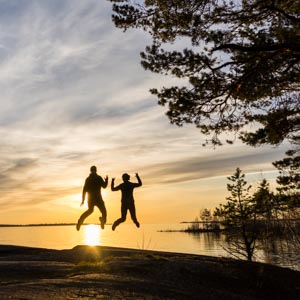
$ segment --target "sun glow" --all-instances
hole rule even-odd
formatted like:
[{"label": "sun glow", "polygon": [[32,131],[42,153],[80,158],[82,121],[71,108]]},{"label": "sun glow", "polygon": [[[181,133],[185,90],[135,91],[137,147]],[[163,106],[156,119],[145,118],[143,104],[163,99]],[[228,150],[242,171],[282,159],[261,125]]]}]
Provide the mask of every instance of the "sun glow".
[{"label": "sun glow", "polygon": [[75,194],[71,194],[60,198],[55,201],[59,204],[65,203],[63,204],[65,204],[74,209],[78,209],[80,206],[81,201],[82,199],[82,195],[79,193]]},{"label": "sun glow", "polygon": [[90,224],[92,225],[87,225],[83,227],[84,231],[84,240],[85,244],[91,246],[100,245],[101,243],[101,231],[99,225],[94,225]]}]

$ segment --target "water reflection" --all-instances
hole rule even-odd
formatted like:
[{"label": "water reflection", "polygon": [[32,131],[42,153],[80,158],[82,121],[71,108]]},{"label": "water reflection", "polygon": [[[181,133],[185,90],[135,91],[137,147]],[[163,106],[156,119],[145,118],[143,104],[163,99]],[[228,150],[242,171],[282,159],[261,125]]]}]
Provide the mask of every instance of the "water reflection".
[{"label": "water reflection", "polygon": [[201,244],[203,248],[202,249],[207,251],[211,251],[213,249],[217,249],[222,242],[224,242],[220,233],[218,232],[214,233],[214,232],[199,233],[195,233],[189,232],[188,235],[192,236],[197,242],[197,243]]},{"label": "water reflection", "polygon": [[261,249],[259,252],[259,260],[263,261],[267,263],[278,265],[285,267],[291,267],[296,270],[300,271],[300,261],[299,244],[293,244],[292,240],[286,239],[282,239],[278,238],[276,239],[269,240],[266,242],[261,242],[259,246]]},{"label": "water reflection", "polygon": [[[257,241],[257,245],[254,257],[253,258],[254,261],[263,262],[271,264],[294,269],[300,271],[300,260],[299,245],[295,245],[287,239],[282,239],[278,238],[276,239],[272,239],[261,241]],[[199,233],[194,233],[190,232],[184,234],[188,234],[191,238],[195,240],[198,245],[202,245],[199,254],[212,255],[218,256],[237,257],[232,255],[232,245],[228,241],[225,234],[209,232]],[[245,259],[242,255],[240,259]]]},{"label": "water reflection", "polygon": [[82,227],[84,236],[84,244],[90,246],[101,245],[101,231],[99,225],[94,225],[90,224],[92,225],[87,225]]}]

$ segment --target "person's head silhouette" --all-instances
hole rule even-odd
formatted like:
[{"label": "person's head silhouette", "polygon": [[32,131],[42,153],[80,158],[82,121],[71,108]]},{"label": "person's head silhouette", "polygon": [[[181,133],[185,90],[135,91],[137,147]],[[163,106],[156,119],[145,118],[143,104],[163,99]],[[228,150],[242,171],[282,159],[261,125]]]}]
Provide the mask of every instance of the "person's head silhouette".
[{"label": "person's head silhouette", "polygon": [[130,178],[130,176],[126,173],[125,172],[122,176],[122,178],[124,182],[128,182]]},{"label": "person's head silhouette", "polygon": [[92,174],[93,173],[96,173],[97,171],[97,170],[96,166],[91,166],[90,170]]}]

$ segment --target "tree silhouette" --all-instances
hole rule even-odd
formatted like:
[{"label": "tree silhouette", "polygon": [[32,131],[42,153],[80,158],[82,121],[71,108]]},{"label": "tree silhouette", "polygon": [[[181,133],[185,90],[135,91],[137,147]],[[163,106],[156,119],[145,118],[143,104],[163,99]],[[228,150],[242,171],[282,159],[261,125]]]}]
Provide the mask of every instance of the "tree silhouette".
[{"label": "tree silhouette", "polygon": [[218,208],[215,209],[214,215],[220,218],[222,223],[229,232],[227,236],[230,245],[229,249],[230,253],[245,256],[250,262],[253,258],[258,231],[257,230],[257,222],[256,208],[251,196],[249,196],[250,187],[245,179],[245,175],[238,167],[234,174],[227,179],[232,183],[227,184],[227,188],[231,195],[225,199],[228,201],[224,204],[220,204]]},{"label": "tree silhouette", "polygon": [[[221,144],[220,133],[225,131],[238,132],[241,139],[252,146],[265,143],[277,145],[286,139],[294,143],[299,141],[300,107],[299,103],[300,81],[300,2],[292,0],[260,0],[238,1],[190,0],[156,0],[134,1],[110,0],[113,4],[113,20],[116,26],[125,30],[132,28],[142,28],[152,36],[152,43],[141,54],[143,68],[147,70],[176,77],[180,80],[177,86],[164,87],[160,90],[154,88],[150,91],[159,98],[158,104],[169,106],[167,114],[171,122],[180,126],[186,123],[193,123],[205,134],[211,136],[208,140],[215,144]],[[258,128],[252,132],[246,131],[248,123],[260,124]],[[184,41],[185,49],[177,47],[179,41]]]}]

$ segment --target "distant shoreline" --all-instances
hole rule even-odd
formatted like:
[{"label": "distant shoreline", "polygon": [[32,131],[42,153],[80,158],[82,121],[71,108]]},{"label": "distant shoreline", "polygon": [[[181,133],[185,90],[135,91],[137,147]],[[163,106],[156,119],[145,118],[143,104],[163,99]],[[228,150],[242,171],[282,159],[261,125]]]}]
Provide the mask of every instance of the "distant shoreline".
[{"label": "distant shoreline", "polygon": [[[75,223],[40,223],[36,224],[0,224],[0,227],[27,227],[44,226],[74,226],[77,224]],[[198,223],[202,223],[204,222],[187,221],[184,221],[180,222],[174,222],[174,224],[181,224]],[[98,223],[86,223],[82,225],[98,225]],[[106,225],[111,225],[111,223],[107,223]]]},{"label": "distant shoreline", "polygon": [[[35,227],[52,226],[76,226],[77,223],[42,223],[38,224],[0,224],[0,228],[3,227]],[[99,225],[99,223],[86,223],[82,225],[84,226],[89,225]],[[191,222],[185,221],[183,222],[174,222],[174,224],[190,223],[194,223],[196,222]],[[112,223],[106,223],[106,225],[112,225]]]},{"label": "distant shoreline", "polygon": [[0,224],[0,227],[25,227],[42,226],[74,226],[77,224],[75,223],[51,223],[47,224],[48,223],[44,224]]},{"label": "distant shoreline", "polygon": [[[0,224],[0,228],[3,227],[45,227],[50,226],[48,227],[55,226],[74,226],[77,224],[75,223],[46,223],[44,224]],[[100,225],[96,223],[86,223],[88,224],[83,224],[83,226],[88,225]],[[112,225],[109,223],[105,224],[108,225]]]}]

